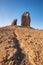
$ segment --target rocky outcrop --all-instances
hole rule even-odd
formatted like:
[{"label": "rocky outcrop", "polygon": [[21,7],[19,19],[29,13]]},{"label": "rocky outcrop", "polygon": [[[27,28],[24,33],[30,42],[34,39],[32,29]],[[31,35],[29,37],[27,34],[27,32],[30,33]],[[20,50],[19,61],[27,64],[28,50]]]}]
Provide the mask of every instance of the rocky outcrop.
[{"label": "rocky outcrop", "polygon": [[[21,18],[21,26],[27,26],[25,27],[29,26],[30,28],[30,13],[28,12],[24,12]],[[17,25],[17,19],[15,19],[13,20],[11,25]]]},{"label": "rocky outcrop", "polygon": [[21,19],[21,26],[30,26],[30,16],[29,12],[24,12]]},{"label": "rocky outcrop", "polygon": [[17,25],[17,19],[15,19],[13,20],[11,25]]}]

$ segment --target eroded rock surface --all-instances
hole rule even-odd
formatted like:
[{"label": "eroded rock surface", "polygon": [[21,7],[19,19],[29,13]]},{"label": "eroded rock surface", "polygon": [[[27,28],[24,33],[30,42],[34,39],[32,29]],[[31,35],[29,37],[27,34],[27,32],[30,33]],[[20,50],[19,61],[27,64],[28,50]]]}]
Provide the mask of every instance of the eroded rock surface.
[{"label": "eroded rock surface", "polygon": [[30,28],[30,16],[29,12],[24,12],[21,19],[21,26],[29,26]]},{"label": "eroded rock surface", "polygon": [[17,19],[15,19],[13,20],[11,25],[17,25]]},{"label": "eroded rock surface", "polygon": [[11,26],[8,27],[0,28],[0,65],[43,65],[43,30],[37,30],[25,27]]}]

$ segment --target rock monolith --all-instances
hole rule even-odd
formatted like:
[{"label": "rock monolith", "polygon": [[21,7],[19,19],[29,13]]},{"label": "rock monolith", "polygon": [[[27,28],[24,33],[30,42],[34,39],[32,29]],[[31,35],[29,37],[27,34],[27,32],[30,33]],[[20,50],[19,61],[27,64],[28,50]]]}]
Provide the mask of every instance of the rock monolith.
[{"label": "rock monolith", "polygon": [[29,12],[24,12],[21,19],[21,26],[30,26],[30,16]]}]

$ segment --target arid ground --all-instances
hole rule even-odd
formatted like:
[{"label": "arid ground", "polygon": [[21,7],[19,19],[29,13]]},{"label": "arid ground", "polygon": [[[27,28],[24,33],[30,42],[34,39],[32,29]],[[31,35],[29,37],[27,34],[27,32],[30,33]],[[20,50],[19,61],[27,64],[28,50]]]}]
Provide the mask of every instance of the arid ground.
[{"label": "arid ground", "polygon": [[43,65],[43,30],[40,30],[28,27],[16,26],[8,26],[0,28],[0,65]]}]

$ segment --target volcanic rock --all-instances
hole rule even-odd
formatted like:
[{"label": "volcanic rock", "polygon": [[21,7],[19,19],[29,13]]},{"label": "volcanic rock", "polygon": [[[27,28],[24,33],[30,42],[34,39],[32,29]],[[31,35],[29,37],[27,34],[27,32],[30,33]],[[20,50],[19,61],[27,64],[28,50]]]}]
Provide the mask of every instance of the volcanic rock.
[{"label": "volcanic rock", "polygon": [[30,28],[30,16],[29,12],[24,12],[21,19],[21,26],[29,26]]},{"label": "volcanic rock", "polygon": [[17,19],[15,19],[13,20],[11,25],[17,25]]}]

